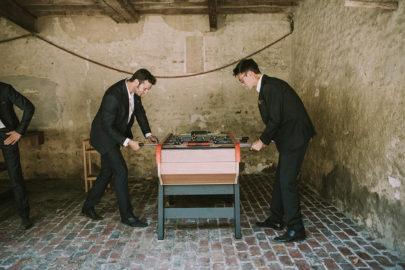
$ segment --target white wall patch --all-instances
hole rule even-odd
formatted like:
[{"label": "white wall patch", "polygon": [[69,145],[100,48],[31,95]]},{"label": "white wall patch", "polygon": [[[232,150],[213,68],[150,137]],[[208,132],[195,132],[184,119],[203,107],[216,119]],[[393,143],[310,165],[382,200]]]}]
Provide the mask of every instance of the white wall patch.
[{"label": "white wall patch", "polygon": [[389,182],[390,183],[392,187],[397,188],[395,187],[400,187],[401,184],[399,180],[395,178],[389,176],[388,178]]}]

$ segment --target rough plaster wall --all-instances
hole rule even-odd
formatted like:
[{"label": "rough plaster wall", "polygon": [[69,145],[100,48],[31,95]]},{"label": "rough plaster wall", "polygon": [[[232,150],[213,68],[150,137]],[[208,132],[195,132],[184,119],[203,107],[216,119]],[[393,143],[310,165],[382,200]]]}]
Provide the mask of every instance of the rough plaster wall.
[{"label": "rough plaster wall", "polygon": [[301,3],[295,14],[295,24],[296,28],[293,38],[294,63],[291,73],[294,86],[300,90],[318,132],[309,149],[303,169],[304,179],[309,179],[326,197],[335,201],[338,206],[365,225],[388,246],[397,249],[405,256],[405,146],[404,125],[405,105],[405,1],[399,1],[399,8],[395,11],[362,8],[344,7],[344,0],[306,0]]},{"label": "rough plaster wall", "polygon": [[[222,16],[218,17],[218,31],[209,32],[208,16],[145,16],[138,24],[117,24],[108,18],[86,17],[57,18],[47,17],[38,20],[39,34],[44,38],[84,56],[120,69],[132,72],[143,66],[156,75],[180,75],[209,70],[230,63],[261,48],[289,32],[289,22],[284,14],[244,15]],[[51,178],[82,177],[81,141],[89,136],[91,122],[99,106],[105,90],[112,84],[128,75],[106,69],[72,56],[35,38],[27,38],[0,45],[0,80],[11,84],[33,101],[37,109],[29,129],[45,130],[45,145],[31,147],[27,145],[22,153],[22,164],[26,178],[42,177]],[[231,132],[236,136],[248,136],[253,140],[259,136],[264,127],[257,108],[257,92],[244,89],[232,75],[233,66],[220,71],[201,76],[181,79],[160,79],[143,101],[153,133],[162,137],[170,132],[181,133],[201,129],[217,132],[225,130]],[[290,76],[289,71],[291,64],[291,37],[281,42],[254,57],[264,73],[286,79]],[[143,176],[156,175],[154,148],[150,147],[137,152],[123,149],[131,176]],[[242,159],[245,163],[245,173],[257,172],[269,166],[277,159],[275,149],[272,145],[259,154],[243,150]],[[0,40],[19,36],[27,32],[0,17]],[[134,137],[143,140],[139,127],[135,124],[133,129]]]}]

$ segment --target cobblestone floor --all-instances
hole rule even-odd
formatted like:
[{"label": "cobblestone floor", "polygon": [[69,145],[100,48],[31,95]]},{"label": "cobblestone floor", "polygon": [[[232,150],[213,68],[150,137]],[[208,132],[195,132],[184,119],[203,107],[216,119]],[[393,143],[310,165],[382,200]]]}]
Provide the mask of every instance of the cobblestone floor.
[{"label": "cobblestone floor", "polygon": [[[279,233],[269,229],[256,228],[254,224],[258,220],[263,220],[268,215],[273,173],[255,175],[242,175],[240,179],[241,187],[241,220],[243,239],[234,239],[233,221],[228,219],[183,219],[166,221],[164,240],[157,240],[157,179],[131,179],[130,184],[131,193],[135,214],[148,221],[149,227],[134,229],[121,224],[114,191],[110,189],[96,208],[97,212],[104,216],[104,220],[95,222],[79,214],[85,197],[82,191],[64,182],[58,185],[58,180],[54,180],[52,187],[40,181],[28,183],[34,227],[26,232],[18,229],[20,221],[15,212],[15,205],[13,201],[0,204],[0,269],[405,269],[404,258],[400,258],[394,251],[387,249],[365,231],[333,206],[327,203],[308,188],[301,186],[302,209],[308,238],[304,242],[283,244],[272,242],[272,238]],[[223,206],[233,200],[222,196],[215,200],[215,204]],[[189,201],[198,201],[200,197],[192,197]]]}]

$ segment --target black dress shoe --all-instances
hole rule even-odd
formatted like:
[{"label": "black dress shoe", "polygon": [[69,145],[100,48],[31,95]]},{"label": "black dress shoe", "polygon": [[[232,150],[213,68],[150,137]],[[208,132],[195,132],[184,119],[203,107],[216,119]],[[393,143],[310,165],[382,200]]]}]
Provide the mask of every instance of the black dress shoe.
[{"label": "black dress shoe", "polygon": [[20,229],[25,230],[26,230],[32,227],[33,225],[32,221],[27,217],[23,218],[22,219],[22,223],[21,221]]},{"label": "black dress shoe", "polygon": [[274,238],[273,240],[277,242],[294,242],[301,241],[305,240],[306,236],[305,233],[305,229],[300,229],[302,230],[286,230],[288,231],[284,234],[280,236]]},{"label": "black dress shoe", "polygon": [[261,222],[256,222],[256,225],[259,227],[267,227],[271,228],[275,230],[282,230],[284,226],[284,224],[282,222],[278,223],[270,220],[270,218],[267,218],[265,221]]},{"label": "black dress shoe", "polygon": [[85,209],[86,208],[82,208],[82,214],[94,220],[102,220],[103,218],[104,217],[100,216],[95,212],[94,207],[92,207]]},{"label": "black dress shoe", "polygon": [[147,227],[148,225],[149,224],[145,223],[134,217],[130,217],[128,218],[123,218],[122,217],[121,222],[129,226],[134,227]]}]

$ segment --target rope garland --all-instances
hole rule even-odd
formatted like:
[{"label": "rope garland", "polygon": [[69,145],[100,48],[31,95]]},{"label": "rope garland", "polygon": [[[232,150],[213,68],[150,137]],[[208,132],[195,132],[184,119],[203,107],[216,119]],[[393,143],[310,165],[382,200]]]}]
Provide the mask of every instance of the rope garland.
[{"label": "rope garland", "polygon": [[[56,44],[34,33],[31,33],[17,37],[4,40],[0,40],[0,44],[9,42],[23,38],[29,37],[33,36],[61,50],[74,56],[84,60],[103,67],[107,69],[113,70],[118,72],[132,75],[133,73],[110,66],[107,65],[88,58],[71,51]],[[293,26],[291,26],[291,31],[275,41],[252,53],[230,63],[220,67],[206,71],[202,72],[185,75],[165,76],[154,76],[157,78],[165,79],[182,78],[193,77],[202,75],[218,71],[226,68],[235,64],[239,62],[243,59],[251,57],[257,54],[279,42],[287,37],[293,33]]]}]

